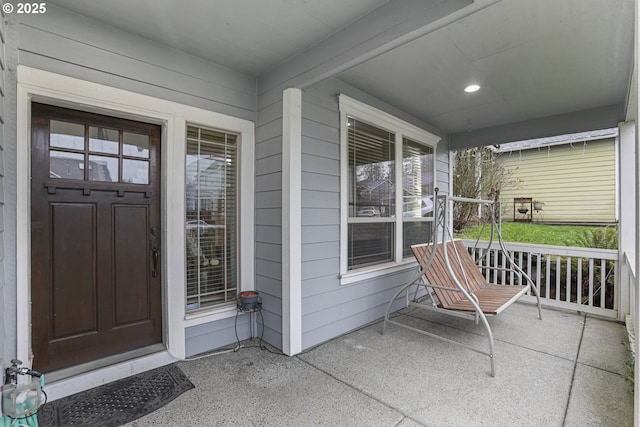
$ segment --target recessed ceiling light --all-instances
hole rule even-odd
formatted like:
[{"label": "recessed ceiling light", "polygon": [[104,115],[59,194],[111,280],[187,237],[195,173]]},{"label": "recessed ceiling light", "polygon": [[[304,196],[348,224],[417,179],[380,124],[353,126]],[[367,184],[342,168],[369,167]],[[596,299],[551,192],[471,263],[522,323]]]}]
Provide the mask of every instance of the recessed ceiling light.
[{"label": "recessed ceiling light", "polygon": [[468,86],[464,89],[465,92],[470,93],[478,91],[480,88],[480,86],[476,84],[472,84]]}]

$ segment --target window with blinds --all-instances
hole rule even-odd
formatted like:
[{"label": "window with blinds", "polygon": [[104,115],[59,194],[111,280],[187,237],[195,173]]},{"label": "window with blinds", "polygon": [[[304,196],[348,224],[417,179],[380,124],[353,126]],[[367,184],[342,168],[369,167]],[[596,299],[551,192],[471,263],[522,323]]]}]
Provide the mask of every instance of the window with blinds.
[{"label": "window with blinds", "polygon": [[395,134],[355,119],[349,118],[347,124],[349,163],[349,221],[348,230],[349,240],[348,255],[350,268],[365,266],[393,260],[394,242],[395,188]]},{"label": "window with blinds", "polygon": [[188,125],[186,145],[186,186],[185,190],[186,204],[186,282],[187,292],[186,309],[190,312],[225,303],[235,301],[238,290],[237,271],[238,137],[234,134]]},{"label": "window with blinds", "polygon": [[341,94],[339,98],[341,119],[341,186],[342,192],[341,237],[341,283],[353,283],[369,271],[382,271],[385,267],[394,268],[406,258],[411,258],[410,245],[430,241],[433,221],[433,193],[435,186],[435,150],[439,137],[387,113]]}]

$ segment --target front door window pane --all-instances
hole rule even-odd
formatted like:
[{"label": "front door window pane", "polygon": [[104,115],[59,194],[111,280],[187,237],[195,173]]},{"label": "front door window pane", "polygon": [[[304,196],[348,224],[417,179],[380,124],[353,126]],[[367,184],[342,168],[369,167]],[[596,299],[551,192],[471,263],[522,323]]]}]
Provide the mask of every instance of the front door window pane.
[{"label": "front door window pane", "polygon": [[144,158],[149,158],[149,135],[138,134],[129,132],[123,132],[123,155],[131,157]]},{"label": "front door window pane", "polygon": [[123,159],[122,168],[122,181],[126,183],[145,184],[149,184],[149,162],[147,161],[127,159]]},{"label": "front door window pane", "polygon": [[85,180],[84,169],[84,154],[60,151],[54,150],[50,150],[50,178],[70,179],[79,180]]},{"label": "front door window pane", "polygon": [[89,163],[88,180],[95,181],[118,182],[119,173],[118,162],[118,158],[114,157],[91,155],[89,157]]},{"label": "front door window pane", "polygon": [[109,154],[119,154],[119,130],[92,126],[89,129],[89,145],[90,151],[95,152]]},{"label": "front door window pane", "polygon": [[84,150],[85,146],[84,125],[56,120],[50,120],[50,146],[58,148],[74,150]]}]

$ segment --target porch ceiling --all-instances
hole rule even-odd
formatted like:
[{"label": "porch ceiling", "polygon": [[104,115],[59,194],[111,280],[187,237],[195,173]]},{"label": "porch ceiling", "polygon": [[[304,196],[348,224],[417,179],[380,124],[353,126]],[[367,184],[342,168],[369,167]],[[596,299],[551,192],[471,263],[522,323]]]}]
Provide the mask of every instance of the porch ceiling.
[{"label": "porch ceiling", "polygon": [[[427,3],[434,9],[449,3],[452,11],[468,9],[474,12],[412,41],[390,50],[382,48],[371,60],[342,58],[341,79],[451,134],[451,146],[480,145],[613,126],[624,119],[632,72],[634,0],[477,0],[434,0]],[[227,66],[266,81],[289,65],[294,69],[304,63],[303,73],[327,62],[327,39],[335,46],[348,45],[357,28],[363,34],[374,24],[382,28],[374,36],[393,32],[400,38],[413,31],[419,3],[411,0],[349,0],[297,1],[228,0],[179,2],[148,0],[112,0],[108,2],[68,0],[52,0],[54,4],[125,30]],[[468,95],[462,89],[472,82],[482,86],[478,92]],[[403,33],[394,32],[408,23],[414,26]],[[334,59],[349,51],[335,53]],[[380,15],[389,16],[385,24]],[[315,49],[319,55],[309,56]]]}]

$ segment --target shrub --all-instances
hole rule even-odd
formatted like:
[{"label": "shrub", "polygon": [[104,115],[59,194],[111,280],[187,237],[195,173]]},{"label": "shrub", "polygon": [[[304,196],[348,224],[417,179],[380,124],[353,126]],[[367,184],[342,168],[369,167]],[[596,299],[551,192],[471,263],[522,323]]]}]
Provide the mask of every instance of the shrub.
[{"label": "shrub", "polygon": [[591,248],[610,249],[618,249],[618,230],[617,225],[613,227],[608,227],[585,229],[582,234],[567,242],[567,246],[574,246]]},{"label": "shrub", "polygon": [[[618,229],[615,225],[614,227],[607,227],[586,229],[576,237],[566,243],[569,246],[576,246],[588,248],[611,249],[618,249]],[[595,288],[593,292],[593,299],[602,291],[601,285],[604,281],[606,288],[606,294],[605,307],[613,309],[614,302],[615,262],[610,260],[604,264],[604,271],[600,262],[594,262],[594,274],[593,281]],[[574,273],[573,279],[580,283],[582,287],[582,304],[588,303],[589,297],[588,293],[589,285],[589,279],[588,272],[583,270],[582,278],[577,278]],[[574,272],[577,264],[577,259],[572,259],[572,265]]]}]

